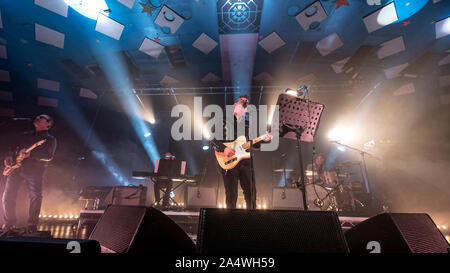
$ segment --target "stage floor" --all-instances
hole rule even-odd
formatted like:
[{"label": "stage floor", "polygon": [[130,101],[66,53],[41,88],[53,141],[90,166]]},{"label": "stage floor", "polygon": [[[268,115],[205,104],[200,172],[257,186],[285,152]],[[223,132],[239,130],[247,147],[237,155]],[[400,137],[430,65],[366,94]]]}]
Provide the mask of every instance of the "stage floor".
[{"label": "stage floor", "polygon": [[[84,239],[88,238],[90,233],[95,225],[96,224],[92,222],[84,224],[79,227],[79,220],[48,220],[42,219],[38,227],[38,231],[50,231],[53,238],[73,238]],[[161,211],[169,217],[183,229],[194,242],[196,242],[198,227],[199,212],[191,212],[169,211]],[[342,230],[344,231],[361,222],[367,219],[367,217],[355,217],[339,216]],[[100,214],[104,211],[95,211],[95,212]],[[77,231],[79,234],[77,237]]]}]

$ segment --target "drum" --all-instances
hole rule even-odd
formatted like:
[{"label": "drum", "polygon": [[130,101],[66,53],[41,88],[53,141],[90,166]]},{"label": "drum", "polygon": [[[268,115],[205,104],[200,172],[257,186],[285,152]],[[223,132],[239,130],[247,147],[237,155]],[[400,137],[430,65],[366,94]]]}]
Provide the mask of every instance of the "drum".
[{"label": "drum", "polygon": [[334,210],[335,204],[334,196],[324,187],[320,185],[316,184],[307,184],[306,187],[306,202],[308,206],[308,210],[315,211],[321,211]]}]

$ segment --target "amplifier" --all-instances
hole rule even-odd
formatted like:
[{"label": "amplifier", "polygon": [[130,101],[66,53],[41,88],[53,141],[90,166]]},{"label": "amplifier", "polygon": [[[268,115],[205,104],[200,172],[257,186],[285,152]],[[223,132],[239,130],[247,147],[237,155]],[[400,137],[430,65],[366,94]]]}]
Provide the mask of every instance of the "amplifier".
[{"label": "amplifier", "polygon": [[199,187],[189,186],[188,188],[187,186],[186,197],[186,207],[189,208],[195,207],[197,208],[216,207],[216,200],[217,202],[216,193],[216,189],[211,187]]},{"label": "amplifier", "polygon": [[296,209],[303,208],[302,198],[301,191],[297,188],[293,188],[275,187],[274,189],[273,187],[272,202],[272,207],[275,209]]},{"label": "amplifier", "polygon": [[[104,210],[81,210],[80,212],[80,216],[78,220],[77,230],[76,233],[76,237],[81,239],[82,237],[87,239],[90,235],[95,226],[104,212]],[[86,233],[82,234],[83,227],[86,227]]]},{"label": "amplifier", "polygon": [[142,206],[145,205],[147,192],[147,188],[142,186],[117,186],[119,187],[114,187],[112,195],[112,204],[115,205]]}]

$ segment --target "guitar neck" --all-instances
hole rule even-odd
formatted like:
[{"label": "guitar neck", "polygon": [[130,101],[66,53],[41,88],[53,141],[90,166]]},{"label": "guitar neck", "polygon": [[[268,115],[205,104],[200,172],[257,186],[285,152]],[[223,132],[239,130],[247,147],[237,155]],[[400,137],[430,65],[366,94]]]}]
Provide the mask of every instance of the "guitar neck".
[{"label": "guitar neck", "polygon": [[42,145],[38,142],[34,144],[25,150],[27,154],[28,153],[32,151],[32,150],[36,148],[36,147]]},{"label": "guitar neck", "polygon": [[[255,144],[263,140],[266,136],[266,134],[265,134],[263,135],[262,135],[254,139],[253,140],[253,144]],[[246,143],[241,146],[245,149],[245,150],[250,148],[250,141],[247,141]]]}]

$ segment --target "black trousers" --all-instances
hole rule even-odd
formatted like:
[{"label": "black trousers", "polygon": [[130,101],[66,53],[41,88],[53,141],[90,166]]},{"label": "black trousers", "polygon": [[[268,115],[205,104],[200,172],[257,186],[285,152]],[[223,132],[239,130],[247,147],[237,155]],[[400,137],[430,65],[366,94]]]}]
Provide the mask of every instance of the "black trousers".
[{"label": "black trousers", "polygon": [[39,172],[33,174],[23,173],[22,170],[15,170],[11,175],[7,177],[6,183],[2,198],[2,202],[4,215],[3,215],[6,226],[12,226],[16,224],[16,202],[18,191],[20,187],[22,182],[26,181],[28,186],[29,195],[30,201],[29,214],[28,225],[37,225],[39,220],[39,215],[41,207],[42,201],[42,190],[43,174]]},{"label": "black trousers", "polygon": [[160,190],[164,188],[165,192],[163,196],[163,201],[162,205],[166,207],[168,207],[170,202],[170,193],[172,189],[172,181],[168,179],[158,179],[154,184],[154,190],[155,198],[155,202],[159,203],[161,198],[160,197]]},{"label": "black trousers", "polygon": [[243,192],[247,207],[252,209],[256,208],[256,188],[251,178],[250,159],[245,159],[240,162],[236,167],[228,171],[222,170],[222,175],[223,177],[226,196],[226,202],[227,208],[236,208],[236,206],[238,195],[238,180],[240,184]]}]

